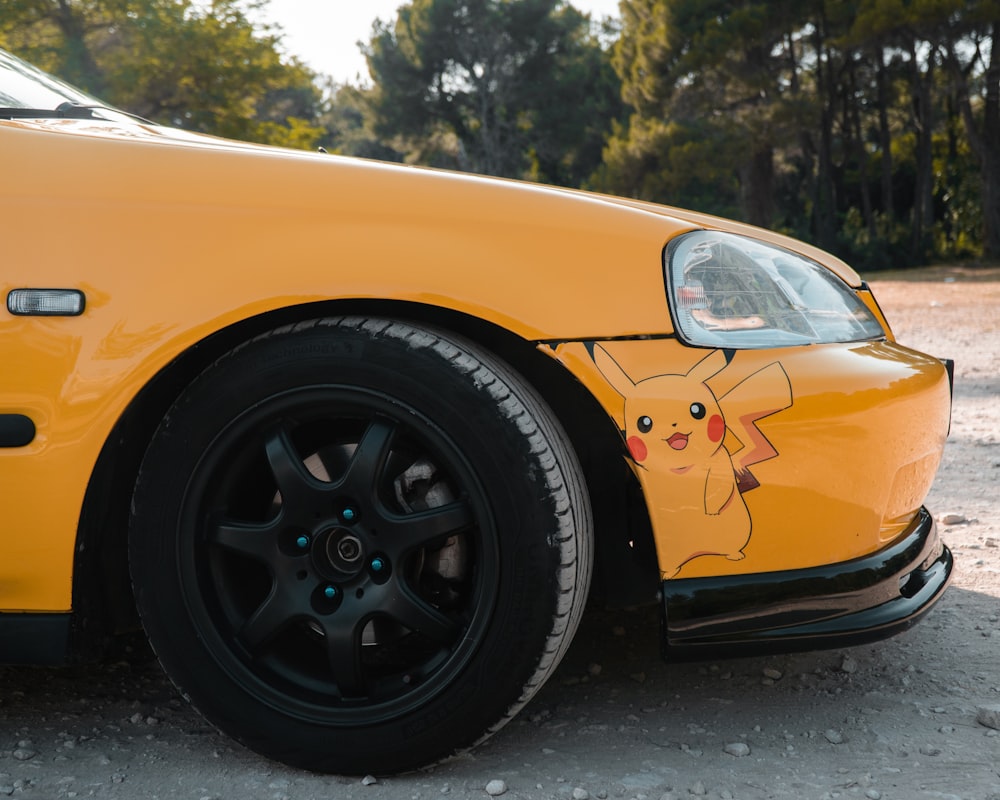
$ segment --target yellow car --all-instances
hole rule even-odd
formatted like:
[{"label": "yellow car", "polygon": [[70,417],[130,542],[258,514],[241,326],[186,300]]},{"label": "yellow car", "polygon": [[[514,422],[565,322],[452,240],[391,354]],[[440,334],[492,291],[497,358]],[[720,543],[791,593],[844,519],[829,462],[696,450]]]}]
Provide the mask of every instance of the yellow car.
[{"label": "yellow car", "polygon": [[0,661],[50,663],[94,653],[109,636],[142,624],[167,673],[209,720],[258,753],[309,769],[355,773],[407,770],[475,744],[513,717],[551,674],[568,646],[589,596],[609,607],[659,603],[667,659],[856,644],[902,631],[929,611],[948,583],[953,563],[923,503],[942,455],[952,405],[949,364],[897,344],[869,289],[849,266],[813,247],[763,230],[655,204],[507,181],[244,144],[164,128],[118,112],[5,54],[0,57],[0,214],[5,252],[0,277],[0,480],[5,518],[0,543]]}]

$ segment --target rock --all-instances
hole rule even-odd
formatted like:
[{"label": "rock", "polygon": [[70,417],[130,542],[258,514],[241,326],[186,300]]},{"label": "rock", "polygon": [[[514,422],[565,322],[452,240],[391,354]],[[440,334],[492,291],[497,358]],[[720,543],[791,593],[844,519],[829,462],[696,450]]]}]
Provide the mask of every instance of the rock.
[{"label": "rock", "polygon": [[977,722],[985,727],[1000,730],[1000,704],[993,704],[977,707]]},{"label": "rock", "polygon": [[832,744],[840,744],[844,742],[844,737],[838,730],[830,729],[823,733],[825,739]]},{"label": "rock", "polygon": [[361,784],[365,786],[369,786],[377,784],[377,780],[374,776],[370,775],[365,775],[361,780]]},{"label": "rock", "polygon": [[954,512],[943,514],[940,519],[941,524],[950,526],[965,523],[967,520],[964,514]]},{"label": "rock", "polygon": [[858,668],[858,664],[856,660],[849,655],[845,655],[841,663],[840,668],[841,671],[848,674],[852,674],[856,672]]},{"label": "rock", "polygon": [[579,787],[575,787],[572,792],[572,796],[573,800],[589,800],[590,796],[589,792],[585,789]]},{"label": "rock", "polygon": [[724,748],[724,752],[734,757],[744,757],[750,755],[750,748],[746,743],[740,742],[726,744]]},{"label": "rock", "polygon": [[495,779],[488,782],[485,787],[486,793],[492,797],[500,796],[506,793],[508,788],[504,780]]},{"label": "rock", "polygon": [[763,675],[768,678],[774,681],[778,681],[783,677],[783,673],[779,670],[772,668],[765,668],[763,671]]}]

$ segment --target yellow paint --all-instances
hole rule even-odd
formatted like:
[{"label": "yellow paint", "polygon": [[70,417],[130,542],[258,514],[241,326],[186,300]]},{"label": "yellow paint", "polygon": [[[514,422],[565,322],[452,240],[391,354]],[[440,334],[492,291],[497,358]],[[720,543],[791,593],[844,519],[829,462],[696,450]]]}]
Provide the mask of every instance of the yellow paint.
[{"label": "yellow paint", "polygon": [[[87,296],[86,312],[77,318],[20,318],[0,308],[0,413],[25,413],[35,421],[39,435],[28,447],[0,449],[0,497],[5,512],[0,537],[0,610],[65,611],[71,607],[74,548],[83,496],[101,448],[117,420],[142,387],[177,356],[217,330],[270,310],[328,299],[377,298],[432,305],[481,318],[528,340],[571,341],[672,333],[662,274],[662,249],[672,237],[702,225],[744,231],[745,227],[654,205],[510,182],[246,145],[128,125],[65,121],[0,123],[0,207],[5,249],[0,291],[29,287],[81,289]],[[924,489],[939,455],[947,397],[937,363],[889,345],[811,347],[775,354],[741,353],[718,376],[748,374],[777,359],[791,378],[795,405],[761,424],[781,455],[757,467],[762,487],[744,495],[754,528],[740,562],[711,557],[692,560],[682,571],[764,569],[834,560],[870,551],[886,515],[904,516]],[[633,379],[668,373],[685,374],[702,355],[671,341],[610,342],[606,349]],[[622,396],[602,377],[582,344],[569,344],[557,354],[615,417],[622,415]],[[661,552],[670,553],[670,512],[653,498],[650,503]],[[860,282],[847,266],[827,256],[824,263],[855,286]],[[904,431],[903,416],[934,418],[913,434]],[[889,494],[894,483],[905,487],[903,509]],[[848,457],[861,461],[857,474],[841,469]],[[757,231],[759,237],[792,247],[785,238]],[[880,437],[894,444],[880,453]]]},{"label": "yellow paint", "polygon": [[[721,351],[693,350],[673,340],[606,342],[593,347],[594,357],[583,343],[562,344],[554,353],[594,394],[624,432],[623,448],[643,488],[651,515],[661,572],[665,578],[761,572],[817,566],[869,554],[897,535],[914,516],[929,489],[942,454],[950,410],[948,378],[941,362],[890,342],[814,345],[809,347],[737,351],[730,364],[719,369]],[[729,468],[731,475],[746,467],[760,485],[732,498],[725,512],[707,500]],[[720,449],[686,414],[691,402],[699,402],[725,415],[726,436]],[[665,439],[674,432],[672,422],[684,418],[695,432],[685,454],[672,451]],[[654,424],[642,447],[627,447],[641,417],[649,415]],[[621,370],[618,374],[600,354],[603,350]],[[635,449],[649,456],[638,461]]]}]

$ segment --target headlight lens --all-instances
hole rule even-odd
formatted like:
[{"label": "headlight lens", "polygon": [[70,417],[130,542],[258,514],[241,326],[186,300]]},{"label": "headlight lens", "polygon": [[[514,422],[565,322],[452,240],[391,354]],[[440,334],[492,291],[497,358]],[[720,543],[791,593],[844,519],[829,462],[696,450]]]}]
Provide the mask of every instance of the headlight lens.
[{"label": "headlight lens", "polygon": [[703,230],[683,235],[671,242],[665,252],[665,270],[675,325],[683,340],[694,345],[728,348],[759,348],[817,343],[862,341],[884,337],[882,325],[851,289],[837,275],[813,261],[785,249],[734,234]]}]

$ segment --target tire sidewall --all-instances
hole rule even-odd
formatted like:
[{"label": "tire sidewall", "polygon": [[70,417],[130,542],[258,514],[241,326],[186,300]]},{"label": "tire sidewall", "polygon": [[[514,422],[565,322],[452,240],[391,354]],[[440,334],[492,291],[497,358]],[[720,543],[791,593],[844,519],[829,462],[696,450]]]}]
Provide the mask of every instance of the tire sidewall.
[{"label": "tire sidewall", "polygon": [[[136,596],[151,641],[171,677],[209,719],[247,745],[286,762],[331,771],[379,771],[371,756],[376,753],[394,769],[413,767],[448,754],[455,747],[471,744],[518,702],[550,634],[558,600],[555,514],[543,464],[519,425],[526,406],[494,370],[468,355],[471,345],[402,324],[343,319],[296,326],[250,342],[214,364],[183,393],[156,434],[144,460],[135,496],[131,549]],[[204,455],[233,420],[278,394],[305,386],[357,387],[399,398],[400,414],[414,412],[460,449],[485,492],[497,535],[498,581],[490,618],[471,657],[449,687],[398,718],[350,727],[293,717],[262,702],[218,661],[196,621],[177,564],[186,554],[178,551],[191,534],[177,529],[189,503],[188,486]]]}]

